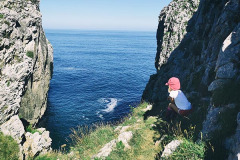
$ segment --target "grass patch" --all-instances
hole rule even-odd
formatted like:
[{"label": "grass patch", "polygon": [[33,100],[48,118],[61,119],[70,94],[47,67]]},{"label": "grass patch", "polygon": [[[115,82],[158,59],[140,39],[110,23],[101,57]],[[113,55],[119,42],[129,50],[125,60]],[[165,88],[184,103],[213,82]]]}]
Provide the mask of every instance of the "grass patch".
[{"label": "grass patch", "polygon": [[26,132],[29,132],[33,134],[37,132],[41,133],[39,131],[33,128],[31,124],[26,128]]},{"label": "grass patch", "polygon": [[70,148],[74,151],[77,153],[77,157],[75,158],[84,159],[91,159],[91,155],[92,156],[98,152],[105,144],[116,138],[116,133],[115,135],[114,129],[111,125],[107,125],[99,124],[101,125],[96,125],[90,128],[88,127],[84,128],[80,127],[76,130],[73,130],[73,132],[70,136],[70,137],[72,140],[74,146]]},{"label": "grass patch", "polygon": [[11,136],[4,136],[0,131],[0,156],[2,160],[18,160],[19,148],[17,142],[15,141],[14,140]]},{"label": "grass patch", "polygon": [[151,159],[155,159],[156,154],[160,151],[160,147],[156,145],[153,137],[156,137],[155,132],[152,125],[153,124],[157,121],[157,117],[149,117],[148,119],[144,120],[144,116],[143,116],[145,112],[142,110],[146,108],[148,104],[147,103],[143,103],[138,107],[134,108],[132,113],[130,119],[126,119],[123,124],[131,125],[131,126],[128,131],[132,131],[133,135],[133,136],[129,143],[130,149],[124,149],[124,145],[121,142],[117,143],[117,145],[116,149],[112,151],[110,155],[105,159],[110,160],[114,160],[118,159],[120,160],[141,159],[146,159],[150,160]]},{"label": "grass patch", "polygon": [[34,56],[34,55],[33,51],[27,51],[26,55],[31,58],[35,57]]},{"label": "grass patch", "polygon": [[196,143],[190,140],[184,139],[183,138],[183,142],[180,145],[171,156],[166,159],[173,160],[199,160],[204,159],[205,147],[205,143],[201,141],[198,143]]},{"label": "grass patch", "polygon": [[4,15],[2,14],[0,14],[0,19],[4,18]]}]

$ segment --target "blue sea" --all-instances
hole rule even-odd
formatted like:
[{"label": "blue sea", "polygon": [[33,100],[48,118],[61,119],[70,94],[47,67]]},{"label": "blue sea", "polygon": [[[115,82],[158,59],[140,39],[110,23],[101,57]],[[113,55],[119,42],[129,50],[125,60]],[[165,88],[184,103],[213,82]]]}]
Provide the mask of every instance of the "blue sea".
[{"label": "blue sea", "polygon": [[116,31],[91,31],[69,30],[45,30],[46,36],[51,43],[54,49],[54,71],[52,79],[50,83],[50,87],[48,99],[48,107],[43,119],[45,128],[50,131],[50,135],[53,140],[53,148],[59,148],[60,145],[65,144],[72,128],[79,126],[90,125],[94,123],[115,121],[127,116],[130,111],[131,106],[135,106],[140,102],[142,94],[151,74],[155,73],[155,69],[154,65],[156,50],[156,32]]}]

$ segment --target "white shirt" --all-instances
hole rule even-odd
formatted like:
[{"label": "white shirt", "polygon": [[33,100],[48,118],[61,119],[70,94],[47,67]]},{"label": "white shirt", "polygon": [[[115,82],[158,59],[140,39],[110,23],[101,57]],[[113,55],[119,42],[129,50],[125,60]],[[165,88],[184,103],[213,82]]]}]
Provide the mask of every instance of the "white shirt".
[{"label": "white shirt", "polygon": [[174,98],[175,103],[177,107],[181,110],[187,110],[191,109],[191,104],[187,99],[183,92],[180,90],[173,90],[175,91],[171,91],[169,95],[171,98]]}]

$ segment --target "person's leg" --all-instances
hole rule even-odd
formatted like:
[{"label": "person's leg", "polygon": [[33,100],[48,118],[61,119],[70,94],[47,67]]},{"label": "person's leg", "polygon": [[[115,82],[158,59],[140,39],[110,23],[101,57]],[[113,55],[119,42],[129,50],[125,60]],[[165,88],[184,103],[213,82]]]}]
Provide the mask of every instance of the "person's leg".
[{"label": "person's leg", "polygon": [[172,109],[173,110],[177,113],[178,113],[178,109],[179,110],[175,104],[171,103],[169,103],[168,109]]}]

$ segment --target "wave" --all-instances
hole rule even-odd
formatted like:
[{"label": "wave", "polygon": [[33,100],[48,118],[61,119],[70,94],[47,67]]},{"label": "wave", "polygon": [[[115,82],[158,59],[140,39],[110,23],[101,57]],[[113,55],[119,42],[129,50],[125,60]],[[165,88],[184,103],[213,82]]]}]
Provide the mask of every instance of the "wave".
[{"label": "wave", "polygon": [[118,99],[114,98],[102,98],[97,101],[104,104],[106,104],[106,107],[108,107],[102,110],[104,112],[112,112],[117,105],[118,103]]},{"label": "wave", "polygon": [[62,67],[61,70],[75,71],[87,71],[89,69],[82,68],[68,67]]},{"label": "wave", "polygon": [[104,119],[104,118],[102,114],[101,115],[99,110],[96,114],[98,115],[98,117],[102,119],[103,121]]}]

